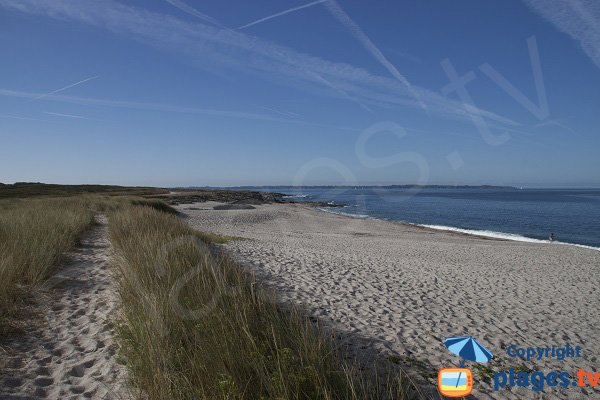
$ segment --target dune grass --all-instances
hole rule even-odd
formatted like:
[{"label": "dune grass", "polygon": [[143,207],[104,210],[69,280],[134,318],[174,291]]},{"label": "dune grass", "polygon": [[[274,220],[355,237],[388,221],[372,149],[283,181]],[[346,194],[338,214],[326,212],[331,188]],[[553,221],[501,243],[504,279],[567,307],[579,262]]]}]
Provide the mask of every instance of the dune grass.
[{"label": "dune grass", "polygon": [[175,215],[179,213],[172,207],[168,205],[162,201],[157,199],[131,199],[131,204],[135,206],[144,206],[152,208],[166,213]]},{"label": "dune grass", "polygon": [[32,288],[50,275],[62,254],[72,248],[77,242],[78,237],[94,223],[93,212],[81,199],[73,198],[64,199],[37,199],[0,201],[0,337],[9,334],[18,326],[16,317]]},{"label": "dune grass", "polygon": [[113,212],[109,218],[110,238],[115,250],[115,263],[120,271],[120,290],[123,312],[120,334],[123,355],[131,371],[134,383],[151,399],[343,399],[408,398],[406,385],[398,379],[390,379],[386,385],[379,384],[374,377],[343,363],[330,337],[296,310],[283,310],[265,290],[261,289],[252,276],[225,256],[216,252],[203,241],[211,239],[194,231],[178,218],[147,207],[138,207]]},{"label": "dune grass", "polygon": [[115,197],[91,195],[55,198],[37,198],[0,200],[0,338],[19,332],[24,322],[23,311],[28,310],[28,303],[35,288],[53,273],[62,256],[76,245],[78,238],[94,224],[94,213],[114,211],[132,205],[145,206],[166,212],[177,213],[174,209],[157,200],[132,197]]}]

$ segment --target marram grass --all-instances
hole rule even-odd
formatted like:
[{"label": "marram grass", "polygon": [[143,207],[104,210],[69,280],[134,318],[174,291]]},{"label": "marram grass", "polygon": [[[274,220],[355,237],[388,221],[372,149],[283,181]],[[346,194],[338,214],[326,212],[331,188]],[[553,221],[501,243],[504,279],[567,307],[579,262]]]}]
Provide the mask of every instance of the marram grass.
[{"label": "marram grass", "polygon": [[381,385],[375,377],[343,363],[330,338],[305,316],[293,309],[284,311],[268,293],[259,287],[253,276],[203,242],[208,237],[200,236],[177,217],[146,207],[119,210],[110,216],[110,238],[115,250],[115,263],[120,271],[120,292],[123,310],[123,319],[120,325],[122,353],[130,369],[134,384],[150,399],[345,399],[408,398],[406,384],[398,379],[390,379]]},{"label": "marram grass", "polygon": [[94,223],[93,211],[80,199],[70,198],[62,199],[36,199],[0,201],[0,336],[7,334],[14,328],[13,323],[18,321],[17,316],[34,288],[53,273],[54,269],[62,255],[76,244],[80,235]]},{"label": "marram grass", "polygon": [[94,224],[94,213],[114,211],[134,204],[158,209],[172,213],[176,211],[160,201],[131,197],[113,197],[93,195],[82,195],[73,197],[12,199],[0,200],[0,338],[20,331],[25,322],[25,313],[38,285],[53,274],[64,254],[75,246],[83,233]]}]

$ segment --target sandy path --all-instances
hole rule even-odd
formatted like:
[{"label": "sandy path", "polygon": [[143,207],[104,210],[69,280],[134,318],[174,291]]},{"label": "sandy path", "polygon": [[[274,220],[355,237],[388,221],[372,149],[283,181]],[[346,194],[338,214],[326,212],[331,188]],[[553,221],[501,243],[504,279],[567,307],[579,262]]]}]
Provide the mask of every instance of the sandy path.
[{"label": "sandy path", "polygon": [[125,368],[116,363],[116,345],[113,340],[113,322],[117,307],[116,287],[108,266],[109,252],[106,217],[97,217],[98,224],[82,239],[82,244],[68,255],[68,262],[44,286],[39,295],[40,302],[39,311],[47,316],[45,323],[34,327],[23,337],[4,346],[0,368],[2,378],[0,389],[0,399],[57,399],[80,398],[109,399],[129,398],[125,389]]},{"label": "sandy path", "polygon": [[[424,375],[435,375],[440,367],[458,367],[459,358],[450,354],[443,346],[443,339],[451,336],[472,335],[485,344],[498,358],[495,370],[522,363],[518,359],[508,360],[506,349],[511,344],[525,347],[577,345],[583,349],[581,358],[561,361],[547,359],[526,363],[528,367],[574,373],[581,367],[600,372],[600,324],[597,313],[600,296],[600,252],[564,245],[492,240],[426,229],[384,221],[362,220],[323,213],[303,206],[275,205],[257,206],[257,210],[202,210],[203,204],[179,207],[188,217],[188,222],[195,228],[227,235],[242,236],[251,240],[230,242],[226,247],[275,286],[282,297],[303,305],[319,318],[330,322],[347,335],[349,344],[360,351],[400,357],[412,370],[421,369]],[[516,388],[494,392],[478,378],[476,398],[513,399],[600,398],[600,391],[588,388],[546,389],[544,393],[536,394],[529,388]]]}]

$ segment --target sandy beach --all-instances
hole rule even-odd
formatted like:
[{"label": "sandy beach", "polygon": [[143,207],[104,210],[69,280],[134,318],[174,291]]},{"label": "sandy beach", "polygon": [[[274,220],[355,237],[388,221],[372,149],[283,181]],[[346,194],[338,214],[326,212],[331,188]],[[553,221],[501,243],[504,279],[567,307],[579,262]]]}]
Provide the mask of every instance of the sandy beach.
[{"label": "sandy beach", "polygon": [[[598,318],[600,252],[566,245],[530,243],[483,238],[384,221],[353,218],[326,213],[303,205],[257,205],[252,210],[213,210],[218,203],[211,202],[177,206],[191,226],[200,230],[246,238],[226,244],[226,249],[275,289],[283,301],[291,301],[306,308],[311,314],[336,328],[358,358],[381,357],[399,361],[403,367],[433,384],[438,368],[459,366],[460,359],[447,351],[443,344],[444,337],[472,335],[494,353],[495,360],[487,365],[494,370],[525,364],[530,369],[566,371],[575,374],[579,368],[595,371],[600,350],[600,324]],[[600,395],[600,391],[587,388],[547,388],[541,393],[533,393],[530,387],[494,390],[476,371],[474,398],[586,398]],[[563,346],[567,344],[582,346],[581,357],[562,360],[545,358],[529,362],[507,357],[506,349],[512,345],[523,347]]]}]

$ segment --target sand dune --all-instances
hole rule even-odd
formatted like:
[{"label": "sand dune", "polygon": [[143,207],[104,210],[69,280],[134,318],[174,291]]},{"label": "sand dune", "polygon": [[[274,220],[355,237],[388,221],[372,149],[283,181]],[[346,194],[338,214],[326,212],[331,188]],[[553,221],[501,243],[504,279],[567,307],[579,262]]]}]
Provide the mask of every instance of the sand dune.
[{"label": "sand dune", "polygon": [[[193,227],[222,234],[246,237],[252,240],[230,242],[226,248],[277,288],[282,298],[305,306],[316,316],[336,327],[358,356],[367,359],[375,353],[380,357],[396,356],[402,364],[431,382],[440,367],[458,367],[459,359],[444,348],[442,340],[448,336],[473,335],[495,353],[496,359],[490,366],[496,370],[524,363],[507,357],[505,349],[508,345],[531,346],[562,345],[569,343],[582,346],[582,358],[562,361],[546,360],[528,364],[530,368],[575,372],[581,367],[597,371],[597,358],[600,352],[600,326],[596,311],[600,294],[600,252],[563,245],[528,243],[480,238],[375,220],[363,220],[324,213],[299,205],[262,205],[253,210],[216,211],[197,203],[191,210],[189,205],[180,207]],[[589,395],[600,397],[600,391],[587,388],[547,389],[539,395],[526,388],[495,391],[476,374],[475,398],[515,399],[532,398],[585,398]]]},{"label": "sand dune", "polygon": [[45,316],[44,323],[32,325],[27,333],[4,346],[0,368],[3,378],[0,387],[0,399],[23,399],[27,398],[54,399],[81,398],[114,399],[129,398],[125,383],[126,369],[116,362],[117,347],[113,340],[115,312],[117,308],[116,287],[108,267],[107,220],[101,216],[96,227],[82,239],[82,245],[68,255],[69,261],[43,286],[38,295],[38,312]]}]

